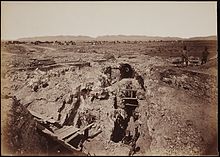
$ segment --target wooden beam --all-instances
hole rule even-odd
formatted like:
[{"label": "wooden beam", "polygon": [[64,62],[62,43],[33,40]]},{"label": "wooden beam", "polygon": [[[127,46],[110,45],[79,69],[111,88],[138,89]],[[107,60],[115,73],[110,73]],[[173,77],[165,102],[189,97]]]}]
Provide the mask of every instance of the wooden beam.
[{"label": "wooden beam", "polygon": [[65,140],[67,142],[71,141],[71,140],[79,135],[82,135],[85,130],[88,129],[96,123],[93,123],[89,124],[89,125],[85,127],[81,130],[77,132]]},{"label": "wooden beam", "polygon": [[79,129],[74,127],[73,125],[72,127],[71,127],[64,131],[59,134],[54,133],[58,136],[59,139],[63,139],[79,131]]},{"label": "wooden beam", "polygon": [[138,105],[126,103],[125,106],[132,106],[137,107]]},{"label": "wooden beam", "polygon": [[123,100],[137,100],[137,98],[125,97],[123,98],[121,99]]},{"label": "wooden beam", "polygon": [[62,132],[63,132],[71,127],[72,126],[63,126],[63,127],[54,131],[54,133],[58,135],[59,134]]},{"label": "wooden beam", "polygon": [[82,152],[78,149],[77,149],[65,141],[63,140],[58,139],[56,135],[49,130],[43,126],[41,124],[37,123],[37,128],[47,135],[48,135],[55,141],[62,145],[69,150],[74,153],[78,153],[78,154],[80,153],[84,155],[87,155],[83,152]]}]

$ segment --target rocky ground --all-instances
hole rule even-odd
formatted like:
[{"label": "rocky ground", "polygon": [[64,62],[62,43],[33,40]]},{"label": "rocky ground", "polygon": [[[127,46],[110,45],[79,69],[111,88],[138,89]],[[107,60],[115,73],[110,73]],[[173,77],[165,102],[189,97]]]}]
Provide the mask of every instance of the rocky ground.
[{"label": "rocky ground", "polygon": [[[35,130],[35,122],[28,111],[33,111],[57,121],[61,126],[65,123],[76,123],[67,118],[71,112],[72,107],[77,101],[76,97],[78,88],[85,89],[91,89],[91,91],[83,97],[80,107],[78,108],[81,118],[87,118],[86,122],[91,121],[95,122],[99,125],[94,126],[93,130],[101,129],[103,131],[93,138],[84,142],[83,147],[90,155],[128,155],[130,147],[122,142],[112,142],[110,138],[114,124],[111,117],[114,111],[114,98],[111,92],[120,87],[122,83],[116,80],[116,83],[108,86],[106,80],[106,76],[103,72],[104,68],[110,66],[116,67],[121,63],[129,63],[134,69],[139,74],[143,77],[146,91],[140,90],[144,94],[143,98],[138,100],[139,106],[137,110],[140,114],[140,136],[136,144],[140,149],[133,155],[198,155],[217,154],[217,60],[208,62],[206,65],[193,67],[176,67],[172,65],[167,51],[174,53],[175,50],[171,49],[173,43],[162,45],[155,42],[149,45],[142,43],[135,43],[131,44],[121,43],[107,43],[100,45],[91,45],[87,43],[78,43],[75,45],[56,45],[48,44],[36,45],[30,44],[10,45],[2,44],[1,56],[2,58],[1,67],[1,79],[2,83],[1,90],[1,115],[2,125],[1,129],[5,147],[3,147],[6,154],[48,154],[51,148],[48,139]],[[34,66],[33,59],[37,60],[50,59],[41,62],[46,69],[38,65],[38,69]],[[92,96],[96,93],[104,99],[98,98],[91,101]],[[79,62],[87,62],[80,67],[75,64]],[[105,97],[103,89],[107,90],[109,96]],[[180,48],[177,44],[175,48],[179,54]],[[156,47],[153,51],[148,47]],[[213,49],[212,56],[216,55]],[[54,62],[60,65],[54,66]],[[194,48],[192,54],[196,53]],[[190,43],[192,48],[194,43]]]}]

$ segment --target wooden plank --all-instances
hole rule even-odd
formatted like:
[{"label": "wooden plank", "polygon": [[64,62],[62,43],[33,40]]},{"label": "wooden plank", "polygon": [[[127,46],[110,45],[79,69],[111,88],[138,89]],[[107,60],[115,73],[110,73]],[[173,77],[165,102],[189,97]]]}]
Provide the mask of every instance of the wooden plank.
[{"label": "wooden plank", "polygon": [[63,126],[63,127],[54,131],[54,133],[58,135],[59,134],[64,131],[70,128],[72,126]]},{"label": "wooden plank", "polygon": [[83,134],[83,132],[87,129],[88,129],[96,123],[92,123],[82,129],[71,136],[64,141],[68,142],[71,141],[71,140],[79,135]]},{"label": "wooden plank", "polygon": [[136,92],[138,90],[132,89],[122,89],[122,91],[132,91]]},{"label": "wooden plank", "polygon": [[57,135],[59,139],[63,139],[77,132],[78,130],[79,132],[79,129],[74,127],[74,126],[70,128],[69,128],[66,130]]},{"label": "wooden plank", "polygon": [[83,134],[81,133],[83,132],[77,132],[71,136],[63,141],[68,142],[70,141],[79,135]]},{"label": "wooden plank", "polygon": [[102,132],[102,130],[98,130],[97,132],[92,135],[89,136],[89,138],[93,138]]},{"label": "wooden plank", "polygon": [[138,106],[138,105],[126,103],[125,106]]},{"label": "wooden plank", "polygon": [[37,128],[39,129],[44,133],[50,136],[51,138],[59,143],[69,150],[74,153],[83,153],[85,156],[86,154],[82,152],[79,152],[81,151],[77,149],[65,141],[58,139],[56,135],[49,130],[43,126],[41,124],[37,123]]},{"label": "wooden plank", "polygon": [[122,98],[122,100],[137,100],[137,98],[136,98],[124,97],[126,98]]}]

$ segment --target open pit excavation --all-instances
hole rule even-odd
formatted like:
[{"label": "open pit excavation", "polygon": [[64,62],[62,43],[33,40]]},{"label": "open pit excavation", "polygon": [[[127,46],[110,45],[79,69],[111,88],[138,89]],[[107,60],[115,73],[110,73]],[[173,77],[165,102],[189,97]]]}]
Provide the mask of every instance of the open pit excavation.
[{"label": "open pit excavation", "polygon": [[[1,132],[2,153],[12,155],[78,155],[82,156],[111,155],[115,156],[120,155],[132,156],[139,155],[217,155],[217,62],[216,41],[136,41],[112,42],[108,41],[84,42],[65,41],[43,42],[39,41],[29,42],[10,41],[1,43]],[[189,46],[191,58],[187,67],[179,58],[183,44]],[[210,55],[206,64],[201,64],[199,57],[204,46],[208,47]]]}]

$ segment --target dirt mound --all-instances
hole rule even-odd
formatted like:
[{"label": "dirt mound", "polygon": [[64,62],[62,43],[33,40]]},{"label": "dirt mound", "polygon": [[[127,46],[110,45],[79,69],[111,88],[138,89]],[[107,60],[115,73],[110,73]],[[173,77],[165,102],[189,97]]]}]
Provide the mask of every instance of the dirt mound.
[{"label": "dirt mound", "polygon": [[103,57],[104,59],[109,60],[115,61],[116,59],[114,55],[108,52],[106,52]]},{"label": "dirt mound", "polygon": [[194,72],[180,69],[168,68],[164,69],[160,72],[160,81],[161,81],[170,86],[177,88],[186,90],[186,92],[189,92],[194,95],[200,97],[205,97],[209,98],[215,95],[213,92],[216,90],[215,87],[216,82],[215,79],[214,79],[208,75],[201,73]]},{"label": "dirt mound", "polygon": [[2,133],[3,133],[4,146],[3,152],[9,155],[9,154],[24,155],[33,155],[46,154],[47,152],[47,140],[43,137],[37,131],[36,125],[36,121],[34,121],[33,117],[23,105],[14,97],[8,99],[4,101],[4,104],[6,112],[4,112],[6,117],[2,119],[5,125],[4,129]]}]

